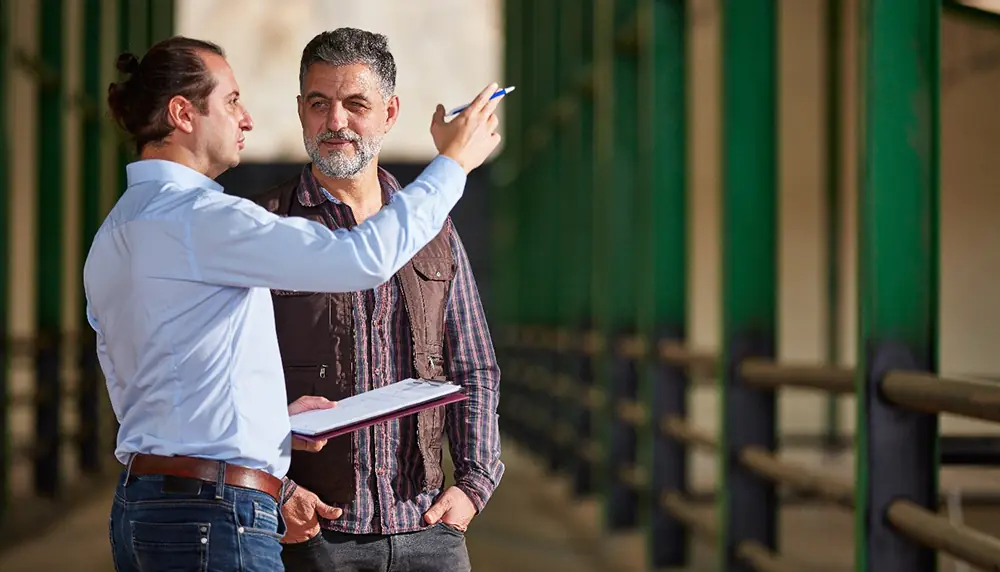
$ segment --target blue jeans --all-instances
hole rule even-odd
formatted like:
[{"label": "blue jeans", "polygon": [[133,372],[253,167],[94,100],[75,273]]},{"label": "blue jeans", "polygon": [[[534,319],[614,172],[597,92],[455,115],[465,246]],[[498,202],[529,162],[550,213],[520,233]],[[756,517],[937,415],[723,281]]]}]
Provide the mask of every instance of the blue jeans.
[{"label": "blue jeans", "polygon": [[285,529],[276,501],[265,493],[244,488],[160,475],[128,476],[124,470],[116,490],[110,516],[110,540],[116,572],[166,572],[171,571],[206,572],[271,572],[283,570],[280,541]]}]

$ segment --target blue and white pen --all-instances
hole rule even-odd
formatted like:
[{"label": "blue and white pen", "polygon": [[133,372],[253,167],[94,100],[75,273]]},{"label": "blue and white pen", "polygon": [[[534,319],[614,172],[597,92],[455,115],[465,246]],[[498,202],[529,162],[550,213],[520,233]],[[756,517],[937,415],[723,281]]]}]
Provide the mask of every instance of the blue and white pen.
[{"label": "blue and white pen", "polygon": [[[491,100],[505,95],[510,93],[516,89],[513,85],[509,87],[503,88],[496,91],[490,98]],[[445,115],[448,117],[459,113],[466,109],[470,104],[466,104],[450,111]]]}]

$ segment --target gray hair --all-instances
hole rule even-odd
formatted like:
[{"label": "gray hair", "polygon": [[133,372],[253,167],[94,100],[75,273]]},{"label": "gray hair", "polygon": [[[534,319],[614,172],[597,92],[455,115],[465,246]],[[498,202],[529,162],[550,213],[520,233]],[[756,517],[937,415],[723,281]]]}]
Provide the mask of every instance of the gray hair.
[{"label": "gray hair", "polygon": [[305,76],[310,66],[316,63],[325,63],[337,66],[360,64],[366,65],[377,77],[382,95],[386,100],[395,93],[396,69],[394,58],[388,48],[388,38],[384,35],[353,28],[344,27],[331,31],[323,32],[313,38],[305,47],[302,54],[299,77],[301,91],[304,87]]}]

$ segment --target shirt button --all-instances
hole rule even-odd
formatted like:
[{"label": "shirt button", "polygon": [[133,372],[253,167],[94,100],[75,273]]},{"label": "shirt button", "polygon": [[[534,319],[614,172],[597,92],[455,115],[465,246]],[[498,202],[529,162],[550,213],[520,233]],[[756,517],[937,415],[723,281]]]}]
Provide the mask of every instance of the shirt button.
[{"label": "shirt button", "polygon": [[238,533],[243,534],[245,530],[244,527],[240,526],[238,529]]},{"label": "shirt button", "polygon": [[208,539],[204,537],[202,537],[201,540],[201,544],[206,544],[208,543]]}]

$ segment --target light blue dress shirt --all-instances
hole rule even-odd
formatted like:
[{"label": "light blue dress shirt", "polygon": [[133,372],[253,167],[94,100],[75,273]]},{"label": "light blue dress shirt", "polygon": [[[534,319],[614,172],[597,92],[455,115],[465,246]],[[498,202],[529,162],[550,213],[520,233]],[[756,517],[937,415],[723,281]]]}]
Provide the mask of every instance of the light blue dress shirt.
[{"label": "light blue dress shirt", "polygon": [[197,456],[264,470],[283,478],[290,463],[291,441],[284,380],[274,323],[270,289],[337,292],[371,289],[388,280],[440,231],[449,213],[463,193],[467,174],[455,161],[440,155],[381,211],[353,229],[332,231],[323,225],[297,217],[280,218],[248,200],[224,194],[220,184],[181,164],[159,160],[144,160],[127,165],[127,189],[97,233],[85,263],[83,275],[89,322],[97,334],[98,356],[120,427],[115,457],[126,465],[132,453]]}]

